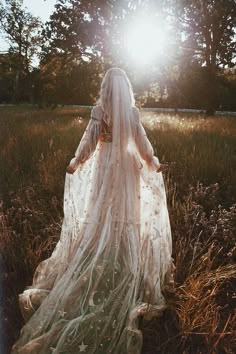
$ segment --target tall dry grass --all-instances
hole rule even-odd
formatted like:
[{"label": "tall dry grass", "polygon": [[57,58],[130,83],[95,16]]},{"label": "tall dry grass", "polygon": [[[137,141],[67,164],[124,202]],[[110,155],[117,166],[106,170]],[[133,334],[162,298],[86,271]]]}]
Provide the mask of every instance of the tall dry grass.
[{"label": "tall dry grass", "polygon": [[[236,269],[235,265],[236,253],[235,241],[236,227],[236,153],[235,135],[236,127],[235,117],[213,117],[205,118],[201,116],[153,114],[142,114],[147,131],[156,153],[162,162],[170,162],[170,169],[164,176],[173,237],[173,256],[176,267],[176,293],[169,297],[169,307],[163,314],[162,318],[149,321],[139,320],[144,336],[143,353],[149,354],[160,353],[235,353],[235,332],[236,316],[234,310]],[[1,238],[0,313],[1,319],[0,352],[5,353],[16,339],[23,324],[18,305],[17,295],[31,282],[34,270],[40,261],[50,256],[60,235],[60,229],[63,216],[62,206],[65,169],[77,146],[87,122],[89,112],[85,109],[63,108],[52,110],[41,110],[26,107],[18,108],[11,107],[0,110],[1,140],[0,164],[1,168],[0,180],[2,201],[1,206]]]}]

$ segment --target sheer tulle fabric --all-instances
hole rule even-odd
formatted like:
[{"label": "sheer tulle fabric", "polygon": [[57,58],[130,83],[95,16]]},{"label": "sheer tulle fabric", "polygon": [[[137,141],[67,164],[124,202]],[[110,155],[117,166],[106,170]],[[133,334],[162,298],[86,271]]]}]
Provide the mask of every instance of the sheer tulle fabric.
[{"label": "sheer tulle fabric", "polygon": [[[138,327],[138,317],[141,311],[148,317],[157,316],[168,306],[163,292],[174,285],[173,273],[175,268],[171,255],[172,251],[171,232],[162,173],[155,172],[159,162],[153,155],[153,148],[147,138],[139,117],[138,108],[118,105],[119,109],[113,112],[112,129],[112,141],[101,141],[103,112],[100,106],[95,106],[91,113],[91,118],[71,163],[72,166],[78,167],[73,175],[66,174],[64,196],[64,216],[60,238],[51,256],[39,264],[35,272],[32,285],[19,295],[20,307],[26,323],[22,329],[19,337],[11,353],[31,353],[35,354],[60,353],[68,354],[81,352],[103,354],[107,353],[136,354],[141,353],[142,343],[142,334]],[[118,76],[113,88],[114,99],[118,99],[122,83]]]}]

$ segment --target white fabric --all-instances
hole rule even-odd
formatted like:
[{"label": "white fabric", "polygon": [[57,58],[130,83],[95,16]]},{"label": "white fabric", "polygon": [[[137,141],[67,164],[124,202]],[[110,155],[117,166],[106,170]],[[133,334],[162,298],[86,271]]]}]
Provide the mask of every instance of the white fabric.
[{"label": "white fabric", "polygon": [[[162,173],[155,172],[159,165],[158,158],[153,156],[153,149],[140,120],[139,110],[135,107],[117,106],[121,107],[112,113],[112,142],[101,141],[103,111],[100,105],[93,107],[90,120],[73,159],[69,163],[78,170],[72,175],[66,173],[64,196],[64,216],[60,238],[51,256],[39,264],[35,272],[32,285],[19,295],[20,307],[26,322],[11,353],[30,353],[35,354],[62,353],[131,354],[140,354],[142,346],[142,334],[138,327],[138,316],[142,310],[148,316],[157,315],[167,307],[164,291],[173,285],[173,274],[175,267],[171,256],[172,250],[171,232],[166,201],[166,196]],[[121,87],[121,79],[117,76],[114,82],[114,99],[120,99],[118,94]]]}]

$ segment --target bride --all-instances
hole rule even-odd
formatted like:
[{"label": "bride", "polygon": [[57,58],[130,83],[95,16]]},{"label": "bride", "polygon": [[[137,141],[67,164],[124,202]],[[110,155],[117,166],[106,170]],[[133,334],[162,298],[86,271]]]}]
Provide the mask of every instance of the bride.
[{"label": "bride", "polygon": [[90,120],[73,158],[67,168],[64,193],[64,216],[60,238],[50,257],[39,264],[34,274],[32,285],[27,287],[19,297],[20,308],[25,321],[19,337],[12,349],[12,354],[18,353],[47,354],[51,353],[76,354],[80,352],[102,354],[140,354],[142,347],[142,333],[138,327],[139,316],[143,316],[147,319],[160,315],[168,305],[165,294],[174,290],[174,275],[175,265],[171,256],[172,250],[171,232],[162,172],[166,167],[154,156],[152,146],[141,123],[139,110],[135,106],[133,91],[126,73],[121,68],[111,68],[105,75],[102,82],[98,104],[92,108]]}]

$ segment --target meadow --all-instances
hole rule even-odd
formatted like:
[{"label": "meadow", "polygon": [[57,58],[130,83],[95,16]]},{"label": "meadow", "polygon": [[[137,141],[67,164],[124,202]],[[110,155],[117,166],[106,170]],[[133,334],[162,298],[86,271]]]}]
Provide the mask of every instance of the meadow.
[{"label": "meadow", "polygon": [[[169,298],[170,305],[163,315],[162,319],[142,320],[140,324],[144,337],[143,354],[188,353],[236,353],[235,341],[236,315],[233,304],[235,300],[236,254],[236,117],[226,116],[206,117],[202,115],[141,112],[142,120],[156,154],[162,163],[169,163],[169,169],[164,173],[164,177],[173,238],[173,256],[176,267],[176,293]],[[1,214],[0,259],[1,264],[0,285],[0,353],[6,353],[18,336],[23,323],[18,304],[18,296],[32,280],[32,276],[37,265],[40,261],[50,256],[59,238],[63,214],[63,192],[66,166],[74,154],[89,118],[89,109],[61,107],[54,110],[23,107],[0,107],[0,138],[1,142],[0,159]]]}]

